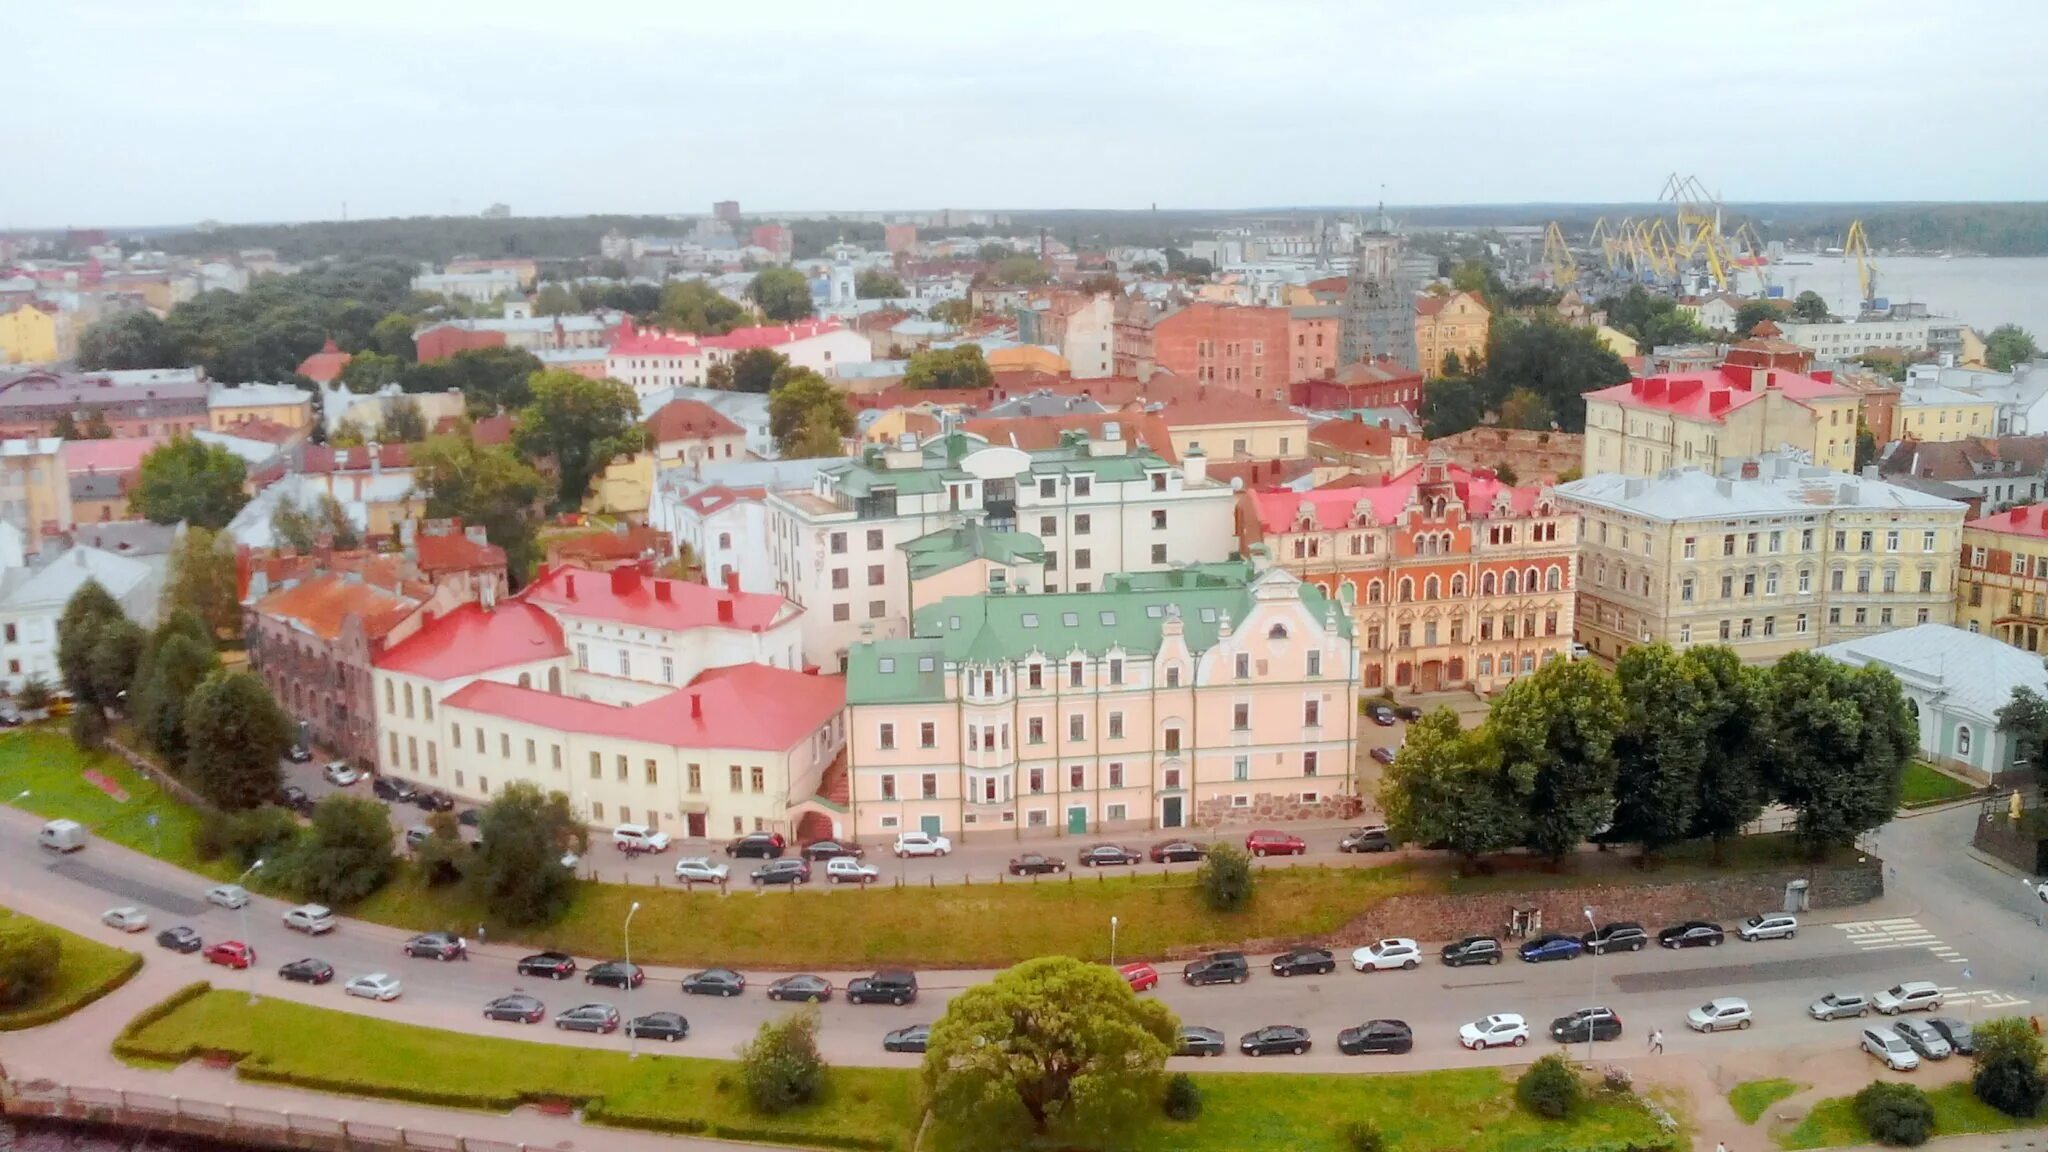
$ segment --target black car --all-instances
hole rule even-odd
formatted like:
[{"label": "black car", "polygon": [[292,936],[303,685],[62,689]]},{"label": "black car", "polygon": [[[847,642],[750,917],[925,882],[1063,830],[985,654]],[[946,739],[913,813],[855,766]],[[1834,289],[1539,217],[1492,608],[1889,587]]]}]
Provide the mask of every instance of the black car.
[{"label": "black car", "polygon": [[1403,721],[1412,722],[1422,719],[1423,711],[1418,707],[1410,705],[1401,705],[1394,708],[1394,712],[1397,718]]},{"label": "black car", "polygon": [[1344,1029],[1338,1035],[1338,1047],[1341,1054],[1348,1055],[1377,1054],[1401,1054],[1409,1052],[1413,1045],[1413,1032],[1405,1021],[1394,1019],[1373,1019],[1356,1027]]},{"label": "black car", "polygon": [[452,933],[444,932],[431,932],[413,936],[404,943],[403,950],[408,957],[423,958],[432,958],[444,961],[466,958],[466,940]]},{"label": "black car", "polygon": [[777,979],[768,986],[766,993],[769,1000],[822,1002],[830,999],[833,991],[833,986],[830,981],[812,974],[798,974]]},{"label": "black car", "polygon": [[1311,1048],[1311,1041],[1307,1029],[1296,1026],[1267,1026],[1245,1034],[1239,1044],[1240,1051],[1247,1056],[1257,1056],[1279,1054],[1304,1054]]},{"label": "black car", "polygon": [[156,941],[159,946],[178,953],[188,954],[200,951],[203,946],[203,941],[198,931],[186,926],[179,926],[167,929],[157,934]]},{"label": "black car", "polygon": [[1199,862],[1205,858],[1207,849],[1195,842],[1184,840],[1174,840],[1155,845],[1150,849],[1148,854],[1151,861],[1155,863],[1186,862]]},{"label": "black car", "polygon": [[1065,871],[1066,865],[1063,860],[1040,853],[1033,852],[1023,854],[1010,860],[1008,866],[1009,873],[1016,876],[1057,874]]},{"label": "black car", "polygon": [[1444,945],[1440,953],[1442,961],[1446,966],[1455,967],[1482,964],[1496,965],[1500,963],[1503,953],[1501,942],[1492,936],[1475,935]]},{"label": "black car", "polygon": [[603,1003],[587,1003],[557,1014],[554,1021],[556,1029],[601,1033],[609,1033],[619,1028],[620,1014],[613,1006]]},{"label": "black car", "polygon": [[1289,977],[1299,974],[1326,974],[1335,971],[1336,961],[1331,950],[1316,948],[1298,948],[1277,956],[1271,961],[1271,969],[1276,976]]},{"label": "black car", "polygon": [[280,978],[289,981],[318,985],[327,983],[333,979],[335,972],[333,966],[316,958],[309,957],[290,962],[280,967],[278,974]]},{"label": "black car", "polygon": [[1241,984],[1248,978],[1249,966],[1245,956],[1240,952],[1218,952],[1187,963],[1183,969],[1183,978],[1186,983],[1199,986],[1220,983]]},{"label": "black car", "polygon": [[302,745],[295,743],[289,747],[286,753],[286,759],[292,763],[309,763],[313,757],[310,749]]},{"label": "black car", "polygon": [[1974,1037],[1970,1025],[1961,1019],[1942,1017],[1931,1017],[1925,1023],[1948,1042],[1955,1053],[1960,1055],[1971,1056],[1975,1055]]},{"label": "black car", "polygon": [[1222,1056],[1225,1051],[1225,1038],[1221,1031],[1213,1028],[1197,1026],[1183,1026],[1178,1029],[1176,1036],[1174,1056]]},{"label": "black car", "polygon": [[813,861],[824,861],[841,857],[861,858],[864,854],[864,848],[856,843],[827,839],[811,842],[803,847],[802,854],[805,859]]},{"label": "black car", "polygon": [[1367,706],[1366,713],[1373,722],[1380,726],[1393,726],[1396,722],[1396,715],[1394,709],[1383,703],[1374,703]]},{"label": "black car", "polygon": [[1581,942],[1587,951],[1597,955],[1618,951],[1640,951],[1648,942],[1648,934],[1640,923],[1623,921],[1608,923],[1582,935]]},{"label": "black car", "polygon": [[679,1013],[667,1012],[656,1012],[634,1018],[624,1026],[628,1036],[672,1042],[687,1037],[689,1027],[687,1019]]},{"label": "black car", "polygon": [[1142,858],[1136,850],[1116,845],[1105,844],[1090,847],[1084,850],[1078,858],[1078,862],[1085,867],[1138,865]]},{"label": "black car", "polygon": [[470,827],[477,827],[480,823],[480,810],[474,808],[461,811],[457,817],[458,823],[463,826]]},{"label": "black car", "polygon": [[619,988],[639,987],[644,981],[644,971],[639,965],[629,965],[622,961],[608,961],[595,965],[583,975],[587,984]]},{"label": "black car", "polygon": [[415,789],[409,784],[401,780],[387,776],[379,776],[373,784],[373,793],[377,798],[397,802],[410,801],[415,795]]},{"label": "black car", "polygon": [[411,801],[422,810],[430,812],[452,811],[455,806],[453,799],[443,793],[427,790],[416,792]]},{"label": "black car", "polygon": [[578,965],[572,957],[564,953],[551,951],[527,956],[517,962],[518,975],[543,977],[556,980],[565,979],[576,971]]},{"label": "black car", "polygon": [[1669,948],[1686,948],[1698,946],[1719,946],[1726,935],[1719,925],[1704,921],[1688,921],[1662,929],[1658,935],[1659,944]]},{"label": "black car", "polygon": [[746,983],[744,975],[729,969],[715,968],[695,972],[681,981],[681,989],[685,994],[730,997],[736,997],[743,993]]},{"label": "black car", "polygon": [[280,795],[283,806],[292,811],[309,814],[313,807],[313,801],[304,789],[295,785],[284,785],[281,790]]},{"label": "black car", "polygon": [[753,857],[771,859],[778,859],[784,854],[785,846],[780,834],[764,832],[748,833],[731,841],[725,846],[725,854],[730,857]]},{"label": "black car", "polygon": [[1362,853],[1393,851],[1395,845],[1386,827],[1382,825],[1370,825],[1351,830],[1341,839],[1338,848],[1339,852]]},{"label": "black car", "polygon": [[752,882],[758,885],[799,885],[807,883],[810,875],[809,865],[801,859],[774,860],[752,872],[750,878]]},{"label": "black car", "polygon": [[494,999],[485,1005],[483,1013],[485,1019],[536,1024],[545,1016],[545,1005],[538,999],[526,994],[515,994]]},{"label": "black car", "polygon": [[1606,1007],[1591,1007],[1552,1020],[1549,1033],[1555,1041],[1568,1044],[1587,1042],[1589,1029],[1593,1041],[1609,1041],[1617,1039],[1622,1035],[1622,1023],[1618,1015]]},{"label": "black car", "polygon": [[885,1034],[883,1045],[886,1052],[923,1053],[927,1050],[931,1025],[921,1024],[891,1031]]},{"label": "black car", "polygon": [[1390,765],[1395,762],[1397,754],[1395,749],[1382,746],[1375,746],[1369,750],[1369,756],[1376,761],[1384,765]]},{"label": "black car", "polygon": [[891,969],[878,971],[871,976],[856,978],[849,982],[846,989],[847,1001],[857,1004],[884,1002],[899,1006],[915,1001],[919,987],[914,973],[906,970]]}]

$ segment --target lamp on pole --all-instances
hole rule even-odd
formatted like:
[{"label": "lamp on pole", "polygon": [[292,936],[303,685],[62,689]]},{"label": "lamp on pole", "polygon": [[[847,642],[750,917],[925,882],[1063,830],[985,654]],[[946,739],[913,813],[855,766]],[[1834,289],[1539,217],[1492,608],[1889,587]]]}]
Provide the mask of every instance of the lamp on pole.
[{"label": "lamp on pole", "polygon": [[[1587,1006],[1589,1010],[1595,1006],[1594,1001],[1597,997],[1597,959],[1599,952],[1596,946],[1593,950],[1593,962],[1589,964],[1589,1000]],[[1587,1037],[1587,1062],[1589,1066],[1593,1063],[1594,1021],[1590,1014],[1586,1017]],[[1582,910],[1589,925],[1589,931],[1597,931],[1594,908],[1587,906]],[[1598,944],[1597,937],[1593,943]]]},{"label": "lamp on pole", "polygon": [[[242,944],[251,951],[248,969],[250,988],[250,1004],[256,1004],[259,999],[256,980],[256,966],[253,949],[250,940],[248,917],[248,909],[250,898],[244,889],[240,909]],[[254,872],[262,867],[266,861],[260,857],[246,869],[237,880],[238,887]]]},{"label": "lamp on pole", "polygon": [[1118,917],[1113,915],[1110,919],[1110,965],[1115,968],[1116,942],[1118,923]]},{"label": "lamp on pole", "polygon": [[625,918],[623,930],[624,940],[624,960],[626,971],[626,985],[627,1029],[629,1041],[629,1059],[637,1059],[637,1034],[631,1026],[631,1011],[635,970],[632,965],[630,949],[630,925],[633,917],[640,907],[640,903],[635,901],[631,905]]}]

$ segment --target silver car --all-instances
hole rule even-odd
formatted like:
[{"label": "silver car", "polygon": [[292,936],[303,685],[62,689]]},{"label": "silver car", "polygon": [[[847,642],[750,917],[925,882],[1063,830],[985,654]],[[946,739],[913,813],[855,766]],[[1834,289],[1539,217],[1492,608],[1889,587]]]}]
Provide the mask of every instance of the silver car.
[{"label": "silver car", "polygon": [[1868,998],[1862,994],[1849,992],[1829,992],[1809,1006],[1809,1014],[1815,1019],[1824,1021],[1853,1017],[1867,1017],[1871,1009]]},{"label": "silver car", "polygon": [[1861,1036],[1862,1049],[1884,1062],[1887,1067],[1895,1071],[1915,1070],[1919,1065],[1919,1058],[1905,1039],[1890,1029],[1880,1026],[1865,1027]]},{"label": "silver car", "polygon": [[1791,939],[1796,936],[1798,925],[1796,917],[1786,913],[1766,913],[1748,917],[1738,929],[1738,936],[1745,941],[1756,941],[1774,939]]},{"label": "silver car", "polygon": [[1892,1025],[1892,1029],[1900,1036],[1922,1057],[1929,1060],[1944,1060],[1953,1053],[1949,1041],[1927,1022],[1920,1020],[1903,1020]]}]

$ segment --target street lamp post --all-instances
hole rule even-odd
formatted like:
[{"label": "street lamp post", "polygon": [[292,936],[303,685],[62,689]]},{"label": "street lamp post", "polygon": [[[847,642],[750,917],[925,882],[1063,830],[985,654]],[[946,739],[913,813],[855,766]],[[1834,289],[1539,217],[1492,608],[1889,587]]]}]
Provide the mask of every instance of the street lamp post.
[{"label": "street lamp post", "polygon": [[[242,942],[245,948],[250,949],[250,960],[248,967],[250,990],[249,1003],[253,1005],[259,1001],[256,977],[256,966],[253,947],[250,943],[248,916],[248,906],[251,901],[245,890],[239,910],[240,914]],[[262,867],[266,860],[259,858],[248,867],[237,880],[238,887],[254,872]]]},{"label": "street lamp post", "polygon": [[1115,967],[1117,929],[1118,929],[1118,917],[1113,915],[1110,919],[1111,934],[1110,939],[1110,966]]},{"label": "street lamp post", "polygon": [[[1592,960],[1589,964],[1589,1000],[1587,1006],[1589,1010],[1595,1006],[1594,1001],[1597,997],[1597,960],[1599,953],[1595,947]],[[1593,1061],[1594,1027],[1593,1017],[1589,1014],[1586,1020],[1588,1034],[1587,1041],[1587,1063],[1590,1068]],[[1597,932],[1594,910],[1588,906],[1583,909],[1590,931]],[[1596,936],[1594,943],[1599,944]]]},{"label": "street lamp post", "polygon": [[632,1018],[631,1013],[635,970],[632,965],[630,947],[630,925],[633,917],[640,907],[640,902],[634,901],[631,906],[624,922],[623,932],[624,938],[624,960],[626,971],[626,988],[627,1028],[629,1043],[629,1059],[637,1059],[637,1034],[631,1025]]}]

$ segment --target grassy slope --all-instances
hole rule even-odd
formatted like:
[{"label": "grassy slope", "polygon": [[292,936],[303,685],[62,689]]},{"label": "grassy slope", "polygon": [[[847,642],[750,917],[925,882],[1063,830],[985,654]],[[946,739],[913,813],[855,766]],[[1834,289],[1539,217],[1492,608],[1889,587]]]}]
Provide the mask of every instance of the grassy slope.
[{"label": "grassy slope", "polygon": [[1776,1102],[1787,1098],[1802,1090],[1802,1086],[1789,1079],[1775,1078],[1746,1081],[1738,1084],[1727,1094],[1730,1106],[1745,1124],[1753,1124]]},{"label": "grassy slope", "polygon": [[[0,798],[12,798],[25,789],[30,795],[12,804],[45,817],[69,817],[87,826],[91,834],[155,856],[194,872],[221,877],[223,865],[202,863],[192,852],[193,833],[199,824],[197,814],[109,752],[91,757],[78,751],[59,728],[16,729],[0,736]],[[127,802],[117,801],[82,775],[84,769],[93,769],[115,782],[127,795]],[[156,827],[150,826],[150,815],[157,817]]]},{"label": "grassy slope", "polygon": [[1972,794],[1973,790],[1969,784],[1947,775],[1920,761],[1915,760],[1909,762],[1902,781],[1900,803],[1903,808],[1915,808],[1963,798]]},{"label": "grassy slope", "polygon": [[[139,955],[86,938],[52,926],[44,925],[60,938],[62,950],[55,980],[35,1001],[0,1010],[0,1032],[31,1027],[71,1014],[126,981],[141,964]],[[0,919],[14,918],[20,914],[0,907]]]},{"label": "grassy slope", "polygon": [[[1948,1084],[1926,1092],[1935,1114],[1934,1136],[1939,1137],[1970,1133],[1993,1132],[2048,1124],[2048,1114],[2030,1121],[2016,1120],[1977,1100],[1968,1081]],[[1818,1101],[1798,1126],[1776,1137],[1781,1149],[1806,1149],[1853,1146],[1874,1142],[1854,1114],[1850,1095]]]}]

